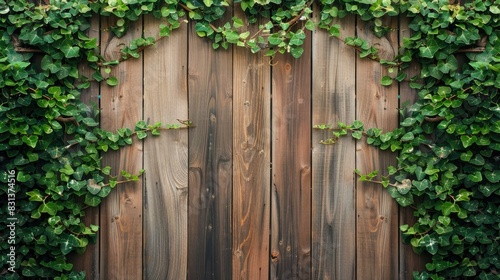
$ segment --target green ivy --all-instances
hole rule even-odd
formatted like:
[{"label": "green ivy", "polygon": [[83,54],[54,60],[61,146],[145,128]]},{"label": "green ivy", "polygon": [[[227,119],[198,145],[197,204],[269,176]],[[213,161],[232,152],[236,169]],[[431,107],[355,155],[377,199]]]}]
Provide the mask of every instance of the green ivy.
[{"label": "green ivy", "polygon": [[[166,129],[190,128],[189,122],[173,125],[139,123],[133,128],[123,128],[111,133],[99,128],[97,109],[80,101],[81,92],[93,81],[115,86],[120,82],[110,74],[112,67],[128,59],[139,57],[141,52],[189,21],[194,21],[195,33],[212,41],[213,48],[243,47],[272,57],[279,53],[288,53],[299,58],[305,51],[302,46],[309,30],[321,29],[356,49],[360,56],[377,61],[399,75],[382,77],[381,84],[387,86],[395,82],[408,81],[419,93],[417,102],[401,111],[400,128],[387,132],[375,128],[365,129],[362,123],[315,126],[320,129],[331,129],[333,136],[322,143],[331,145],[349,133],[356,140],[364,139],[371,145],[398,153],[398,165],[388,169],[384,177],[377,171],[358,175],[361,180],[379,182],[400,205],[415,208],[416,224],[401,226],[403,237],[418,251],[433,255],[424,272],[415,272],[415,279],[499,278],[500,208],[500,96],[500,0],[401,0],[397,1],[375,0],[241,0],[232,2],[224,0],[82,0],[12,1],[0,0],[0,162],[0,193],[7,203],[0,208],[2,240],[0,264],[17,272],[1,271],[1,277],[8,279],[23,277],[66,279],[84,279],[84,273],[75,271],[66,256],[71,252],[82,252],[95,238],[99,227],[82,223],[85,208],[96,206],[121,182],[138,180],[141,174],[116,173],[100,164],[102,154],[125,146]],[[374,34],[380,37],[395,30],[383,25],[382,17],[403,16],[410,18],[411,37],[405,38],[397,56],[390,60],[379,59],[377,47],[359,38],[342,36],[337,19],[353,13],[365,21],[370,21]],[[114,20],[108,31],[119,37],[127,33],[129,24],[146,13],[163,19],[157,37],[137,38],[123,48],[121,57],[110,62],[101,56],[97,39],[87,36],[92,16],[110,17]],[[412,63],[420,63],[421,71],[417,77],[407,77],[404,71]],[[230,5],[241,9],[246,18],[227,16]],[[77,68],[83,62],[95,71],[87,78]],[[16,246],[16,262],[10,263],[11,246]],[[317,21],[312,18],[312,5],[318,6]],[[17,238],[9,238],[14,225]],[[248,25],[256,25],[258,29],[250,29]]]}]

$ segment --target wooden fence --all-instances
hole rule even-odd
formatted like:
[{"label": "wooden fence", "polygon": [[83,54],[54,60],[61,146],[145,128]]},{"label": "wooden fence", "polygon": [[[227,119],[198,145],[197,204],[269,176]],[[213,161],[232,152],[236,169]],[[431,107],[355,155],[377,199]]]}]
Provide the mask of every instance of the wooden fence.
[{"label": "wooden fence", "polygon": [[[311,129],[314,124],[361,121],[367,126],[389,130],[397,127],[399,103],[413,98],[407,83],[382,87],[379,82],[388,71],[377,62],[360,58],[354,49],[320,31],[308,33],[303,56],[295,60],[289,55],[278,56],[273,60],[240,48],[214,51],[209,41],[197,37],[193,23],[187,23],[169,37],[145,50],[139,59],[131,59],[112,69],[112,74],[120,80],[119,86],[95,85],[82,97],[86,100],[100,102],[102,127],[109,130],[125,127],[133,128],[137,121],[176,123],[178,119],[190,119],[196,126],[187,130],[164,131],[161,136],[139,141],[121,151],[105,154],[105,163],[117,172],[122,169],[132,172],[145,169],[142,181],[118,186],[99,208],[88,210],[87,222],[100,225],[98,243],[88,248],[86,254],[75,258],[76,268],[86,270],[89,279],[411,279],[412,271],[422,267],[421,260],[412,253],[411,247],[402,244],[398,226],[411,220],[411,211],[400,209],[381,186],[357,181],[354,169],[369,172],[395,163],[395,156],[347,138],[334,145],[321,145],[320,140],[329,137],[329,133]],[[341,20],[342,36],[358,36],[368,40],[380,48],[382,58],[393,58],[403,37],[409,35],[404,18],[385,19],[385,23],[395,29],[380,40],[371,34],[369,25],[351,16]],[[120,47],[140,35],[157,37],[158,21],[151,17],[144,17],[141,21],[134,23],[125,37],[117,38],[105,31],[113,19],[93,19],[92,35],[100,38],[103,53],[108,59],[118,58]]]}]

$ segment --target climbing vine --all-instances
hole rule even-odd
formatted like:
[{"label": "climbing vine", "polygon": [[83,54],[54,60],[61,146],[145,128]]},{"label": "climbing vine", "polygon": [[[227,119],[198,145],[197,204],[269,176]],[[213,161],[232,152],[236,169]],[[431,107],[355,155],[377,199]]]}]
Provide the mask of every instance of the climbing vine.
[{"label": "climbing vine", "polygon": [[[334,144],[341,136],[348,135],[383,149],[398,153],[398,163],[385,172],[375,171],[369,174],[358,174],[361,180],[379,182],[400,205],[415,208],[416,224],[401,226],[403,236],[419,252],[428,252],[432,257],[425,271],[415,272],[415,279],[433,279],[468,278],[493,279],[499,277],[500,209],[500,73],[500,0],[403,0],[397,1],[375,0],[240,0],[233,3],[222,0],[0,0],[0,162],[0,192],[3,202],[0,213],[2,279],[15,279],[22,277],[65,279],[84,279],[84,273],[75,271],[66,256],[71,252],[82,252],[95,238],[98,227],[82,223],[85,208],[97,206],[119,183],[138,180],[140,175],[101,166],[102,153],[129,145],[135,140],[159,134],[160,130],[189,128],[191,123],[170,124],[138,122],[134,128],[123,128],[111,133],[99,128],[97,107],[80,102],[82,91],[90,87],[91,82],[104,82],[109,86],[118,85],[118,79],[110,75],[112,67],[126,60],[138,57],[142,51],[189,21],[194,21],[195,33],[212,41],[213,48],[243,47],[272,57],[279,53],[288,53],[297,58],[304,52],[302,46],[308,30],[321,29],[356,49],[361,57],[375,60],[399,73],[394,78],[387,76],[380,79],[383,86],[408,79],[420,98],[415,103],[401,110],[400,128],[387,132],[375,128],[365,129],[362,123],[330,125],[317,125],[316,129],[332,129],[332,138],[325,140],[324,144]],[[382,36],[395,30],[383,25],[382,17],[403,16],[410,18],[411,37],[405,38],[397,56],[391,61],[379,59],[377,48],[359,38],[342,36],[337,19],[353,13],[362,20],[370,22],[375,35]],[[157,37],[137,38],[122,48],[120,59],[108,60],[102,55],[96,38],[89,37],[90,19],[95,16],[111,17],[114,23],[106,31],[120,37],[127,33],[129,24],[147,13],[163,19]],[[404,71],[412,63],[420,63],[421,71],[417,77],[407,77]],[[84,77],[77,68],[83,63],[95,71]],[[230,13],[234,9],[241,9],[246,18],[237,18]],[[319,14],[312,17],[314,4]]]}]

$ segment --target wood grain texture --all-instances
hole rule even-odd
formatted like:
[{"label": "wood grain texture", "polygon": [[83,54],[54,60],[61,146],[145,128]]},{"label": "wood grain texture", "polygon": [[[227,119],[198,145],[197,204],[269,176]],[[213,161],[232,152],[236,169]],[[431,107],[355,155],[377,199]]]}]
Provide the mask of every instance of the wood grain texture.
[{"label": "wood grain texture", "polygon": [[311,37],[309,33],[304,43],[305,51],[300,59],[294,59],[291,55],[277,56],[273,62],[277,63],[272,70],[272,139],[273,143],[272,156],[272,192],[271,225],[271,279],[309,279],[311,271],[311,143],[310,135],[311,131]]},{"label": "wood grain texture", "polygon": [[[363,182],[358,182],[357,187],[357,279],[398,279],[398,251],[399,239],[398,216],[398,207],[396,203],[381,185]],[[357,118],[364,123],[366,128],[376,127],[388,131],[396,128],[398,124],[398,89],[396,83],[389,87],[380,86],[380,81],[384,75],[387,75],[387,70],[377,62],[366,59],[357,59],[357,80],[356,84],[357,90]],[[396,164],[395,156],[387,152],[381,152],[376,148],[368,146],[365,141],[357,141],[356,166],[362,173],[368,173],[374,170],[379,170],[382,175],[386,173],[387,166]],[[374,36],[371,32],[370,26],[365,22],[358,20],[357,25],[357,36],[378,47],[380,58],[392,60],[397,52],[398,40],[397,32],[390,32],[380,39]],[[390,26],[397,30],[397,18],[387,18],[383,20],[385,26]]]},{"label": "wood grain texture", "polygon": [[[319,141],[332,137],[332,131],[313,131],[312,138],[312,160],[313,164],[312,183],[312,258],[313,269],[312,279],[356,279],[355,274],[356,263],[355,250],[356,245],[355,187],[354,171],[355,167],[355,141],[347,137],[332,145],[322,145]],[[332,124],[336,126],[339,121],[350,125],[355,119],[356,55],[354,49],[346,45],[337,38],[332,38],[323,30],[318,30],[313,37],[313,65],[312,72],[313,82],[312,86],[313,94],[312,116],[313,124]],[[355,16],[349,16],[341,22],[341,36],[354,36],[355,30]],[[320,10],[315,9],[317,16]]]},{"label": "wood grain texture", "polygon": [[[234,48],[233,81],[234,86],[233,109],[235,113],[233,119],[233,151],[234,155],[233,182],[233,280],[251,280],[268,279],[269,271],[270,177],[270,152],[271,148],[270,135],[270,102],[270,70],[269,59],[261,54],[252,54],[249,49]],[[243,18],[239,12],[236,16]]]},{"label": "wood grain texture", "polygon": [[[101,208],[100,263],[101,279],[142,279],[142,182],[133,182],[118,185],[102,203]],[[110,87],[103,83],[101,89],[101,127],[106,130],[115,131],[119,128],[127,127],[133,129],[136,123],[143,118],[142,103],[142,75],[143,69],[142,58],[125,61],[113,68],[111,74],[117,77],[121,84],[115,87]],[[137,173],[142,167],[142,142],[136,139],[131,146],[122,149],[118,152],[108,152],[103,157],[103,166],[112,166],[112,174],[120,174],[121,169],[131,173]],[[140,37],[142,33],[142,20],[130,24],[129,33],[121,38],[116,38],[109,32],[101,32],[101,42],[103,54],[106,59],[118,59],[120,55],[120,48],[132,39]],[[113,18],[106,18],[102,23],[102,31],[108,26],[115,23]]]},{"label": "wood grain texture", "polygon": [[[162,131],[160,136],[149,139],[144,143],[145,190],[144,201],[144,279],[185,279],[187,274],[187,221],[188,183],[188,130],[176,130]],[[173,124],[178,123],[177,119],[188,119],[187,70],[187,25],[183,24],[180,30],[176,30],[170,37],[162,39],[144,52],[144,62],[147,66],[144,70],[144,119],[151,124],[159,122]],[[146,16],[144,23],[144,36],[158,38],[160,21],[151,16]]]},{"label": "wood grain texture", "polygon": [[[87,279],[99,279],[99,241],[98,238],[96,244],[90,244],[83,255],[72,255],[70,261],[74,264],[73,269],[76,271],[85,271]],[[100,89],[99,83],[95,82],[91,82],[90,87],[87,89],[82,90],[80,100],[91,108],[96,108],[99,106],[99,102],[98,98]],[[85,217],[82,219],[86,226],[99,224],[99,207],[90,207],[85,210]],[[93,17],[90,21],[90,27],[86,34],[91,38],[99,38],[100,32],[99,17]],[[94,71],[84,61],[79,68],[80,75],[91,77]]]},{"label": "wood grain texture", "polygon": [[[417,255],[413,250],[412,246],[408,243],[403,244],[401,241],[400,248],[400,275],[399,279],[403,280],[406,279],[413,279],[413,272],[425,269],[426,257],[421,255]],[[417,91],[410,88],[410,84],[409,82],[410,78],[420,73],[420,68],[417,62],[413,62],[410,68],[404,70],[407,75],[406,80],[400,83],[399,87],[400,93],[400,107],[405,113],[407,107],[415,103],[418,97]],[[414,209],[410,207],[400,207],[400,225],[409,224],[411,225],[415,223],[417,219],[413,216]],[[409,38],[411,35],[411,31],[408,26],[410,19],[406,17],[400,17],[399,39],[399,43],[401,47],[403,38]]]},{"label": "wood grain texture", "polygon": [[232,264],[231,218],[232,200],[232,147],[233,143],[232,126],[232,50],[213,50],[211,41],[198,37],[194,31],[194,24],[190,24],[189,37],[189,55],[188,78],[189,100],[189,119],[197,126],[189,131],[189,198],[188,215],[189,241],[188,250],[189,254],[188,263],[188,279],[230,279]]}]

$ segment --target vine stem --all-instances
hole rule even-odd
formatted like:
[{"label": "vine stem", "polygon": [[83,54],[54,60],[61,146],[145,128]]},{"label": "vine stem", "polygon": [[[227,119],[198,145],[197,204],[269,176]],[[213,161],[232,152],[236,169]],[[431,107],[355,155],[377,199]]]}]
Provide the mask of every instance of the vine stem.
[{"label": "vine stem", "polygon": [[[194,11],[182,3],[179,2],[178,4],[185,10],[189,12],[193,12]],[[216,32],[218,31],[218,27],[217,29],[212,23],[209,23],[209,26]]]},{"label": "vine stem", "polygon": [[304,14],[307,8],[309,8],[313,3],[313,1],[309,1],[311,2],[308,2],[298,15],[286,23],[290,25],[286,31],[289,32],[293,26],[297,23]]}]

